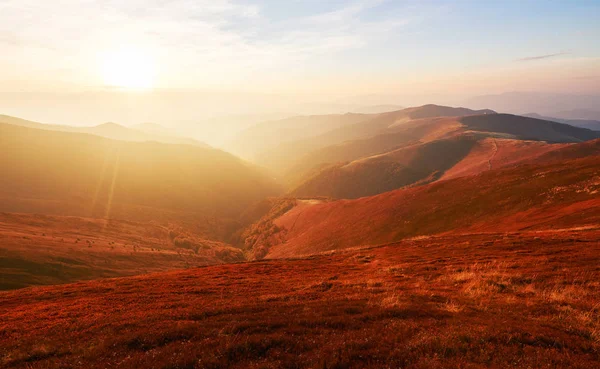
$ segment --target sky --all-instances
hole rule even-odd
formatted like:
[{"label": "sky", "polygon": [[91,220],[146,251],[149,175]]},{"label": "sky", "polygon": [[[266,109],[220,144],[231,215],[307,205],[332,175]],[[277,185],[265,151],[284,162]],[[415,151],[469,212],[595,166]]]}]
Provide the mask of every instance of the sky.
[{"label": "sky", "polygon": [[394,104],[404,105],[433,100],[458,101],[469,96],[516,91],[529,91],[597,95],[600,90],[600,1],[521,1],[335,0],[126,0],[0,0],[0,112],[47,120],[61,119],[71,124],[111,120],[198,119],[200,109],[205,116],[262,112],[299,111],[303,106]]}]

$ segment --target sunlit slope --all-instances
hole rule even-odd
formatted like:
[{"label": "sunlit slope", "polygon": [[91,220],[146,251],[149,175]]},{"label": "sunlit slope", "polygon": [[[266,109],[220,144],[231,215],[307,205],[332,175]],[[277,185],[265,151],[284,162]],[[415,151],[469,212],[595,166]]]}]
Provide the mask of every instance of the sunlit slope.
[{"label": "sunlit slope", "polygon": [[516,231],[523,229],[550,229],[570,227],[597,226],[600,222],[600,139],[592,142],[570,146],[536,158],[531,164],[484,172],[475,176],[468,176],[354,200],[343,200],[302,207],[295,207],[272,221],[276,232],[252,247],[268,249],[267,257],[281,257],[302,255],[337,249],[390,242],[408,237],[446,232]]},{"label": "sunlit slope", "polygon": [[578,230],[436,237],[405,241],[384,247],[348,251],[293,260],[275,260],[227,265],[65,285],[0,292],[0,366],[7,368],[48,369],[77,368],[103,369],[108,368],[336,368],[359,369],[401,368],[412,369],[435,368],[597,368],[600,364],[597,320],[593,316],[599,305],[600,232]]},{"label": "sunlit slope", "polygon": [[0,157],[0,211],[35,212],[54,214],[133,219],[159,220],[197,214],[221,216],[236,214],[251,204],[268,196],[278,193],[278,188],[273,181],[248,164],[229,154],[218,150],[189,145],[174,145],[148,142],[139,143],[110,140],[90,135],[49,131],[0,124],[0,142],[2,149]]}]

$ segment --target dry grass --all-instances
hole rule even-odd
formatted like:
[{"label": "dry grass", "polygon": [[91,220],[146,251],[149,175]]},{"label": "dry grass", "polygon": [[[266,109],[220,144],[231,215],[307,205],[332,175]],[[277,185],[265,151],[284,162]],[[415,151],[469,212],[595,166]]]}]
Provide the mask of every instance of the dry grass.
[{"label": "dry grass", "polygon": [[161,225],[156,222],[146,223],[138,222],[30,214],[0,213],[0,290],[13,289],[37,285],[59,284],[99,278],[125,276],[244,260],[242,251],[220,242],[207,240],[182,227],[171,224]]},{"label": "dry grass", "polygon": [[600,231],[584,231],[483,235],[435,237],[383,247],[315,256],[301,259],[215,266],[200,269],[0,293],[0,366],[11,368],[248,368],[469,368],[509,367],[530,368],[552,367],[591,368],[600,366],[600,289]]}]

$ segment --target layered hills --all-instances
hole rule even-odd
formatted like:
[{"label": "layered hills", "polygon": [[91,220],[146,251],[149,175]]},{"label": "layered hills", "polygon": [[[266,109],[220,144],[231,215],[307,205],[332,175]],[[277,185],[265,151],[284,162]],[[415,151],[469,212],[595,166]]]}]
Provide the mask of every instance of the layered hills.
[{"label": "layered hills", "polygon": [[[520,165],[483,172],[477,175],[465,176],[411,188],[392,191],[374,196],[351,200],[303,202],[282,214],[267,221],[273,231],[268,236],[253,240],[246,245],[254,250],[255,257],[268,257],[272,258],[304,255],[340,249],[392,242],[405,238],[450,232],[484,232],[517,231],[525,229],[550,229],[597,225],[600,220],[600,139],[570,146],[531,157]],[[269,228],[264,223],[258,222],[262,228]]]},{"label": "layered hills", "polygon": [[129,142],[107,139],[92,135],[41,130],[0,123],[0,142],[3,148],[0,165],[3,174],[0,179],[1,210],[15,212],[37,212],[51,214],[101,217],[137,220],[154,220],[183,217],[199,214],[219,216],[236,214],[254,202],[278,193],[278,187],[272,180],[250,164],[220,150],[192,145],[177,145],[152,142]]},{"label": "layered hills", "polygon": [[[355,198],[373,195],[411,185],[422,184],[464,173],[476,174],[475,170],[487,170],[509,164],[562,147],[564,143],[580,142],[600,137],[598,132],[559,123],[506,114],[490,114],[457,117],[427,118],[406,121],[394,126],[389,132],[367,138],[350,141],[316,150],[300,158],[288,175],[293,186],[292,195],[307,197],[323,196],[337,198]],[[474,160],[480,164],[475,165]]]},{"label": "layered hills", "polygon": [[203,146],[207,146],[206,144],[190,138],[180,137],[169,132],[166,128],[154,123],[144,123],[136,125],[132,128],[126,127],[117,123],[109,122],[95,126],[87,127],[78,127],[65,125],[47,124],[35,122],[19,118],[4,115],[0,115],[0,123],[9,124],[25,127],[39,129],[54,131],[91,134],[112,139],[137,142],[151,141],[176,144],[186,144]]}]

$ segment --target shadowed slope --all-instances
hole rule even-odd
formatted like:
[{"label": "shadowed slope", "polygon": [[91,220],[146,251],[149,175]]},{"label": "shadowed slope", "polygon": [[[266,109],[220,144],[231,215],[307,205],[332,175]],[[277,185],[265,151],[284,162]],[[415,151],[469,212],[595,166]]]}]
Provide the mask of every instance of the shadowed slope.
[{"label": "shadowed slope", "polygon": [[463,117],[459,121],[472,130],[504,133],[512,135],[516,138],[527,140],[538,140],[552,142],[578,142],[600,138],[600,132],[592,131],[587,129],[575,127],[567,124],[559,123],[515,115],[505,114],[494,114],[490,115],[486,115]]},{"label": "shadowed slope", "polygon": [[374,195],[393,190],[409,185],[434,181],[463,158],[472,148],[476,143],[476,137],[464,135],[448,139],[438,140],[432,142],[415,144],[382,154],[353,161],[347,164],[333,166],[322,171],[302,184],[291,193],[295,196],[306,197],[326,196],[336,198],[355,198]]}]

